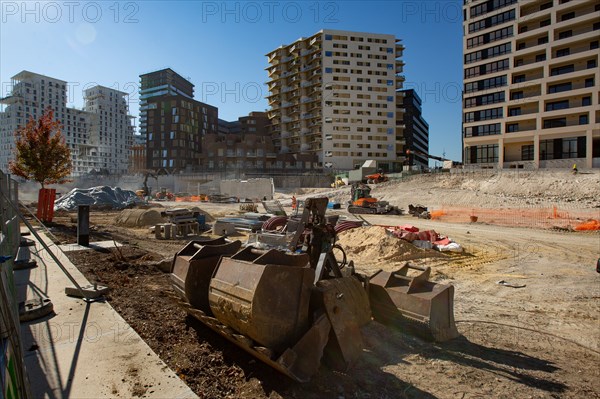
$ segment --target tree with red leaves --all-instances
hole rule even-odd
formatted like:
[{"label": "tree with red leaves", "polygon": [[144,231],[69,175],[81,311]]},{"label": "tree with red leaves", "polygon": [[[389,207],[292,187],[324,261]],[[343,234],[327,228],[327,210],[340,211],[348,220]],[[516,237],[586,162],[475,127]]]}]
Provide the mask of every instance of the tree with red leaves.
[{"label": "tree with red leaves", "polygon": [[72,166],[71,153],[61,133],[61,123],[54,119],[54,111],[49,106],[44,113],[37,121],[32,116],[25,126],[19,127],[15,132],[16,145],[15,152],[15,159],[9,162],[9,169],[11,173],[22,178],[39,182],[43,189],[46,184],[60,184],[70,181],[66,178],[71,174]]}]

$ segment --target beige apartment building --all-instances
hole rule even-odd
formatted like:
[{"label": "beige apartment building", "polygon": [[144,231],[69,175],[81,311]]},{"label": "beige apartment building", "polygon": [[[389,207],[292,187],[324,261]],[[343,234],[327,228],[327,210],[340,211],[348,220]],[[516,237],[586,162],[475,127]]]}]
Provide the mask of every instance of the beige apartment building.
[{"label": "beige apartment building", "polygon": [[404,82],[402,55],[404,47],[394,35],[331,30],[322,30],[307,38],[301,38],[291,44],[282,46],[268,53],[268,100],[270,108],[268,115],[272,125],[275,148],[281,153],[317,155],[320,167],[344,171],[352,169],[369,159],[377,160],[379,167],[387,171],[400,171],[405,158],[402,118],[404,110],[402,106],[404,93],[398,92]]},{"label": "beige apartment building", "polygon": [[464,38],[463,153],[465,165],[479,167],[518,168],[569,168],[575,163],[582,168],[600,167],[600,117],[599,90],[600,70],[598,66],[600,31],[600,3],[596,0],[535,0],[527,1],[505,0],[464,0]]}]

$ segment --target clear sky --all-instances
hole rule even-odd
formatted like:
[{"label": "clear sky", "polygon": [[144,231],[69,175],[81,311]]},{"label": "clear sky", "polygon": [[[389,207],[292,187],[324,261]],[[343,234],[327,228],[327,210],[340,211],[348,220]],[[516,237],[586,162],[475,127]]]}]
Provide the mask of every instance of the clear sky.
[{"label": "clear sky", "polygon": [[28,1],[1,1],[0,6],[0,96],[10,93],[10,78],[23,69],[68,81],[70,85],[68,106],[82,107],[82,90],[96,83],[130,93],[130,114],[137,116],[139,112],[138,98],[139,74],[170,67],[195,84],[195,99],[218,107],[220,119],[235,120],[251,111],[266,110],[267,53],[280,46],[311,35],[322,29],[334,29],[391,34],[402,40],[406,48],[404,53],[406,88],[414,88],[423,99],[423,113],[430,126],[430,154],[461,160],[462,17],[462,0],[422,1],[259,1],[237,2],[209,1]]}]

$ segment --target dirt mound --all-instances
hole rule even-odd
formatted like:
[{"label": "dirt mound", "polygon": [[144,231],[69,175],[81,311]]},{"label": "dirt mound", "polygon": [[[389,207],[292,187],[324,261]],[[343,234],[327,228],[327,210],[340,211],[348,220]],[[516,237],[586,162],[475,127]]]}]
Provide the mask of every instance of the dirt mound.
[{"label": "dirt mound", "polygon": [[162,208],[150,209],[124,209],[115,219],[115,225],[126,227],[137,227],[152,226],[160,223],[164,223],[166,221],[161,216]]},{"label": "dirt mound", "polygon": [[388,234],[385,228],[380,226],[372,226],[348,230],[340,233],[338,242],[344,249],[349,260],[353,260],[357,265],[366,264],[375,264],[383,262],[395,262],[436,257],[440,257],[440,253],[433,250],[421,249],[406,241]]}]

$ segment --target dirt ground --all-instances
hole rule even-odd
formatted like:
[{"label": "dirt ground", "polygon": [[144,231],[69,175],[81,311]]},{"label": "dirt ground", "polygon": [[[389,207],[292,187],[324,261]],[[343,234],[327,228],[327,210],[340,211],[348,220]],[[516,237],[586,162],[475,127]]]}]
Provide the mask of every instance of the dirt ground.
[{"label": "dirt ground", "polygon": [[[461,337],[446,343],[434,344],[373,322],[363,329],[364,351],[360,361],[346,374],[322,368],[309,384],[295,383],[231,344],[181,311],[165,294],[171,291],[168,275],[159,270],[159,261],[169,262],[186,240],[156,240],[147,228],[129,228],[113,226],[118,211],[91,212],[92,241],[113,239],[125,245],[120,250],[68,252],[67,256],[89,279],[110,287],[109,302],[155,351],[200,397],[305,398],[486,398],[490,397],[559,398],[600,397],[598,382],[600,375],[600,275],[594,269],[600,254],[600,235],[596,232],[574,232],[497,226],[481,223],[453,223],[402,216],[364,216],[373,225],[412,225],[448,236],[466,248],[463,254],[429,252],[421,250],[407,252],[412,263],[431,266],[435,281],[455,285],[455,316]],[[356,231],[356,239],[344,239],[347,250],[359,270],[368,274],[379,269],[395,270],[407,259],[366,254],[359,247],[365,242]],[[51,231],[62,243],[75,242],[75,214],[63,212],[56,215]],[[201,209],[216,217],[237,212],[237,204],[202,204]],[[498,284],[500,280],[526,287],[513,288]],[[349,219],[356,218],[342,210],[336,212]]]}]

